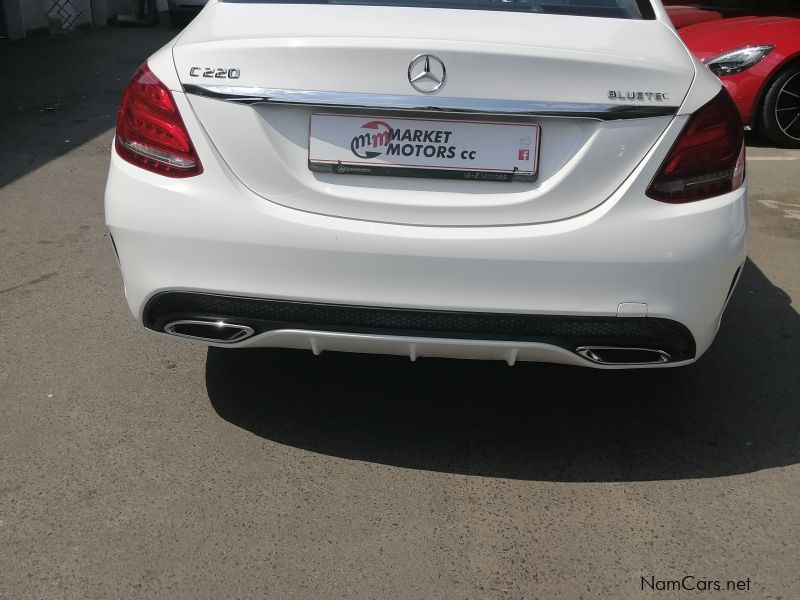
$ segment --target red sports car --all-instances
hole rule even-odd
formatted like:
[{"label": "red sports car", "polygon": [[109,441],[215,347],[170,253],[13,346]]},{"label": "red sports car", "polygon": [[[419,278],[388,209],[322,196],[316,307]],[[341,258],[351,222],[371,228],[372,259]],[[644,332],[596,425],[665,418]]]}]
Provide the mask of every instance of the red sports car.
[{"label": "red sports car", "polygon": [[720,78],[736,103],[744,121],[776,144],[785,147],[800,148],[800,18],[781,16],[750,16],[724,19],[716,19],[680,28],[679,33],[690,50]]}]

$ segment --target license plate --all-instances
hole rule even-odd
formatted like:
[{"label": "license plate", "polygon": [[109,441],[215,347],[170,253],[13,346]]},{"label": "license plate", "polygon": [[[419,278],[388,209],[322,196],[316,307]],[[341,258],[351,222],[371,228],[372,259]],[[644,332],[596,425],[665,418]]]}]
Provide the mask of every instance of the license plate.
[{"label": "license plate", "polygon": [[483,181],[532,181],[537,176],[540,127],[535,124],[442,120],[426,120],[321,114],[312,114],[309,125],[308,164],[311,170],[338,174],[431,177]]}]

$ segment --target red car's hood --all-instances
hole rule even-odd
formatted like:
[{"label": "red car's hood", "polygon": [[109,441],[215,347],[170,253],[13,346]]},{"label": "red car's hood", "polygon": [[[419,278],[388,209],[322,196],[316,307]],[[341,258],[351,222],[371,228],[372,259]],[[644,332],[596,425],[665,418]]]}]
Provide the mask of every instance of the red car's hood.
[{"label": "red car's hood", "polygon": [[666,6],[666,11],[676,29],[681,29],[695,24],[722,19],[722,14],[716,11],[692,6]]},{"label": "red car's hood", "polygon": [[781,42],[795,40],[800,50],[800,19],[788,17],[741,17],[696,24],[679,30],[679,34],[691,51],[702,60],[715,56],[723,52],[751,45],[771,44],[776,45]]}]

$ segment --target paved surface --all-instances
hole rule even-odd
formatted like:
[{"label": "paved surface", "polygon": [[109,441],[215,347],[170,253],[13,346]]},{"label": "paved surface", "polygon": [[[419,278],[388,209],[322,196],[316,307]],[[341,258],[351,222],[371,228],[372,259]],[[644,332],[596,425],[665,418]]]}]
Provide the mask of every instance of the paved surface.
[{"label": "paved surface", "polygon": [[[72,40],[38,40],[1,46],[0,93],[0,574],[0,598],[263,598],[479,599],[800,598],[800,367],[800,260],[800,153],[761,147],[753,140],[750,260],[713,350],[695,367],[661,372],[605,373],[556,367],[423,360],[413,365],[401,359],[270,351],[228,353],[161,341],[137,329],[124,305],[120,278],[103,225],[102,196],[114,112],[122,85],[141,60],[170,36],[166,29],[82,33]],[[721,581],[750,579],[750,592],[684,593],[641,591],[641,576],[672,580],[686,575]]]}]

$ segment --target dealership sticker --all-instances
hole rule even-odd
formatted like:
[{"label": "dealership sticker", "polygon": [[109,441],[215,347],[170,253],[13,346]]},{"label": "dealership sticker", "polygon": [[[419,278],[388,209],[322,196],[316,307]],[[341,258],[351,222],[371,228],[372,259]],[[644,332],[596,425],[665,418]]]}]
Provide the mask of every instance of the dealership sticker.
[{"label": "dealership sticker", "polygon": [[309,165],[312,170],[346,174],[385,175],[401,175],[425,177],[441,177],[487,181],[509,181],[519,178],[528,181],[537,174],[539,126],[535,124],[503,123],[492,122],[358,117],[339,115],[315,114],[310,118],[309,135]]}]

